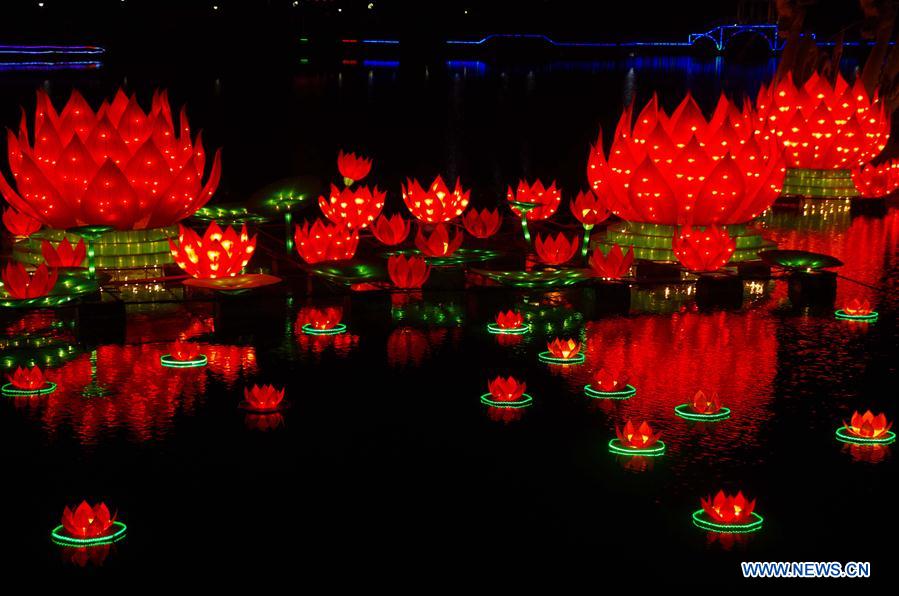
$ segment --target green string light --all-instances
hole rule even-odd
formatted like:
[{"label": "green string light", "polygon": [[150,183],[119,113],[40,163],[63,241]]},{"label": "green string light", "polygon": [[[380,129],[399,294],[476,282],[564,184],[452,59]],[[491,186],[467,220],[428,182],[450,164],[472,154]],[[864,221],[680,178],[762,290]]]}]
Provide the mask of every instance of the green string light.
[{"label": "green string light", "polygon": [[52,393],[56,390],[57,386],[54,382],[46,381],[42,387],[35,389],[22,389],[14,387],[12,383],[7,383],[0,387],[0,392],[3,396],[10,397],[19,397],[45,395]]},{"label": "green string light", "polygon": [[508,409],[519,409],[531,406],[533,402],[533,397],[525,393],[517,400],[513,401],[499,401],[492,399],[492,393],[487,393],[480,396],[481,403],[492,407]]},{"label": "green string light", "polygon": [[318,329],[307,323],[302,326],[302,332],[308,335],[319,336],[324,336],[337,335],[346,332],[347,328],[345,324],[339,323],[332,328],[328,329]]},{"label": "green string light", "polygon": [[199,355],[197,358],[189,360],[177,360],[170,354],[165,354],[160,357],[160,362],[163,367],[172,368],[189,368],[202,367],[206,365],[208,360],[206,355]]},{"label": "green string light", "polygon": [[713,532],[732,534],[742,534],[755,532],[761,529],[764,521],[763,517],[757,513],[753,512],[751,514],[753,521],[741,524],[727,524],[719,523],[709,520],[707,515],[704,509],[699,509],[692,514],[692,520],[694,525],[701,529]]},{"label": "green string light", "polygon": [[503,335],[522,335],[527,333],[530,329],[530,325],[523,325],[519,327],[511,328],[504,328],[499,326],[495,323],[488,323],[487,328],[488,332],[492,334]]},{"label": "green string light", "polygon": [[675,414],[681,418],[691,421],[706,422],[712,422],[721,421],[729,418],[731,412],[730,408],[722,407],[715,413],[698,413],[692,410],[691,404],[680,404],[674,408]]},{"label": "green string light", "polygon": [[117,542],[125,537],[127,531],[127,527],[123,522],[117,521],[112,522],[114,531],[107,535],[89,538],[81,538],[73,537],[65,533],[64,525],[60,525],[54,528],[51,532],[51,540],[56,544],[61,546],[82,547],[98,546]]},{"label": "green string light", "polygon": [[841,320],[863,322],[876,322],[879,316],[878,312],[874,311],[868,314],[860,315],[853,315],[847,314],[844,310],[840,309],[840,310],[835,311],[835,319]]},{"label": "green string light", "polygon": [[893,443],[897,437],[894,431],[887,430],[882,437],[875,438],[859,437],[852,434],[844,426],[837,429],[835,433],[837,439],[842,442],[847,443],[861,445],[887,445]]},{"label": "green string light", "polygon": [[665,453],[666,447],[665,443],[661,441],[657,441],[653,446],[646,448],[633,448],[624,446],[619,439],[614,438],[609,441],[608,446],[610,452],[618,455],[637,456],[656,457],[661,456]]},{"label": "green string light", "polygon": [[584,393],[589,397],[596,399],[601,399],[624,400],[628,399],[636,394],[636,388],[629,384],[627,384],[623,390],[617,391],[601,391],[595,389],[589,384],[584,387]]},{"label": "green string light", "polygon": [[583,363],[585,360],[585,356],[583,353],[579,353],[569,358],[564,358],[554,357],[549,351],[545,351],[538,354],[538,359],[542,362],[554,365],[574,365]]}]

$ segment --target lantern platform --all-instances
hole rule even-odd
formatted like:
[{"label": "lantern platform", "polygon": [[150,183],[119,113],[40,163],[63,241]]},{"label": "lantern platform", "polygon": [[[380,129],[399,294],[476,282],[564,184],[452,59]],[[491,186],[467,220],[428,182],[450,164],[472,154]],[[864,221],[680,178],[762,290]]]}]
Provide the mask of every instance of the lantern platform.
[{"label": "lantern platform", "polygon": [[788,168],[785,177],[781,193],[782,197],[795,197],[825,199],[852,198],[860,196],[852,179],[850,169],[833,170],[801,169]]},{"label": "lantern platform", "polygon": [[[605,238],[596,243],[606,252],[615,244],[625,247],[633,245],[635,258],[643,260],[677,262],[672,249],[672,242],[677,226],[650,223],[620,222],[607,227]],[[735,239],[736,247],[730,261],[734,263],[756,260],[758,251],[776,247],[774,243],[763,238],[760,231],[745,224],[733,224],[722,227]],[[706,226],[693,226],[697,230],[702,230]]]}]

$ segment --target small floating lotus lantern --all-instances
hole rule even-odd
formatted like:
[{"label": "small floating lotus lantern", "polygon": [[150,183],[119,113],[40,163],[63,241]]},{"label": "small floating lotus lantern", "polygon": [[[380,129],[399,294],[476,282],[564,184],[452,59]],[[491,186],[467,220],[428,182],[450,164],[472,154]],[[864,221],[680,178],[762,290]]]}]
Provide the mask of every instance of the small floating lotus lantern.
[{"label": "small floating lotus lantern", "polygon": [[57,388],[56,384],[46,379],[43,372],[40,367],[34,366],[30,369],[19,366],[12,374],[7,374],[8,383],[4,384],[0,389],[0,393],[5,396],[10,397],[17,397],[43,395],[51,393]]},{"label": "small floating lotus lantern", "polygon": [[531,239],[527,221],[540,221],[548,219],[557,212],[561,199],[561,191],[556,188],[554,181],[546,188],[538,178],[532,185],[525,180],[520,180],[517,189],[513,191],[512,186],[508,187],[507,196],[512,211],[520,218],[525,241],[529,243]]},{"label": "small floating lotus lantern", "polygon": [[340,322],[342,317],[342,310],[338,308],[330,307],[324,308],[313,308],[309,309],[303,313],[305,321],[301,328],[303,333],[309,335],[336,335],[344,333],[347,329],[346,325]]},{"label": "small floating lotus lantern", "polygon": [[376,239],[383,244],[389,246],[394,246],[403,242],[408,236],[411,229],[411,222],[398,214],[391,216],[382,215],[376,219],[371,228],[373,234]]},{"label": "small floating lotus lantern", "polygon": [[734,497],[721,490],[715,496],[701,499],[702,508],[692,514],[693,524],[701,529],[717,533],[732,534],[742,534],[755,532],[761,529],[764,521],[761,515],[755,512],[756,499],[748,500],[740,490]]},{"label": "small floating lotus lantern", "polygon": [[584,386],[584,391],[587,396],[596,399],[603,399],[626,400],[636,394],[636,387],[627,383],[627,375],[622,372],[613,372],[602,368],[593,376],[593,382]]},{"label": "small floating lotus lantern", "polygon": [[488,382],[489,393],[483,394],[480,399],[480,402],[493,408],[507,408],[516,409],[530,406],[533,402],[533,398],[526,393],[526,383],[519,381],[511,376],[504,378],[499,376]]},{"label": "small floating lotus lantern", "polygon": [[240,407],[245,410],[257,414],[266,414],[279,412],[287,405],[283,402],[285,394],[285,389],[278,389],[269,384],[263,385],[254,384],[252,388],[244,388],[244,394],[245,400],[241,402]]},{"label": "small floating lotus lantern", "polygon": [[724,420],[730,417],[731,410],[720,405],[716,392],[709,395],[700,390],[695,393],[693,398],[690,403],[680,404],[674,408],[676,415],[686,420],[704,422],[714,422]]},{"label": "small floating lotus lantern", "polygon": [[116,515],[111,515],[109,510],[103,501],[91,507],[85,500],[73,510],[66,506],[63,512],[61,524],[52,530],[51,535],[53,542],[61,546],[80,547],[90,547],[110,544],[118,541],[125,537],[127,527],[123,522],[116,520]]},{"label": "small floating lotus lantern", "polygon": [[599,247],[593,250],[588,261],[594,275],[605,280],[619,280],[628,274],[634,260],[634,251],[633,246],[630,246],[627,253],[623,253],[621,246],[615,243],[605,255]]},{"label": "small floating lotus lantern", "polygon": [[396,254],[388,257],[388,273],[391,280],[395,287],[401,289],[420,289],[428,278],[430,274],[430,267],[424,258],[419,256],[408,256],[401,254]]},{"label": "small floating lotus lantern", "polygon": [[875,415],[870,409],[863,414],[855,411],[848,423],[844,421],[843,426],[837,429],[836,434],[837,439],[843,442],[862,445],[885,445],[893,443],[896,437],[895,432],[891,431],[892,422],[888,421],[884,413]]},{"label": "small floating lotus lantern", "polygon": [[835,317],[840,320],[863,322],[873,322],[877,320],[879,316],[877,312],[873,310],[867,300],[860,300],[857,298],[853,298],[840,309],[835,312]]},{"label": "small floating lotus lantern", "polygon": [[160,358],[161,365],[168,368],[188,368],[201,367],[207,365],[207,358],[204,354],[200,353],[200,346],[195,343],[178,340],[173,343],[170,353],[162,355]]},{"label": "small floating lotus lantern", "polygon": [[555,266],[561,265],[571,260],[577,252],[578,246],[578,240],[575,238],[570,239],[560,232],[554,237],[548,234],[545,238],[538,233],[534,246],[535,250],[540,261],[546,265]]},{"label": "small floating lotus lantern", "polygon": [[496,315],[494,322],[487,325],[488,332],[492,334],[507,335],[520,335],[528,332],[530,326],[524,322],[524,318],[520,312],[510,310],[505,312],[501,312]]},{"label": "small floating lotus lantern", "polygon": [[644,421],[635,425],[631,420],[627,420],[623,428],[615,427],[617,438],[611,439],[608,445],[610,452],[621,455],[654,457],[663,455],[666,448],[665,444],[660,440],[661,434],[654,431],[648,422]]},{"label": "small floating lotus lantern", "polygon": [[541,362],[557,365],[562,365],[579,364],[585,362],[585,356],[581,351],[581,343],[575,339],[569,338],[566,339],[556,338],[547,343],[547,351],[541,352],[538,357]]},{"label": "small floating lotus lantern", "polygon": [[584,229],[584,234],[582,242],[582,256],[585,258],[589,250],[591,232],[594,226],[606,220],[611,214],[602,201],[593,192],[588,190],[587,192],[579,192],[577,196],[569,204],[571,212],[574,216],[582,225]]},{"label": "small floating lotus lantern", "polygon": [[489,210],[485,208],[480,211],[472,207],[465,211],[462,217],[462,222],[467,232],[477,239],[485,239],[494,235],[499,229],[501,225],[501,218],[498,209]]}]

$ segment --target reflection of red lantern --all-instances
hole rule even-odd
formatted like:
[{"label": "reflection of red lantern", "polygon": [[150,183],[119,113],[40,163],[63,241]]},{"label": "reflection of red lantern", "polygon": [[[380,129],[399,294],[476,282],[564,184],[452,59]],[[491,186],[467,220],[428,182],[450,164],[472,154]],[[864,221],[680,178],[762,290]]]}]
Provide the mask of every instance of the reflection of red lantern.
[{"label": "reflection of red lantern", "polygon": [[400,327],[391,332],[387,341],[387,360],[389,365],[394,367],[413,366],[418,366],[430,352],[430,343],[426,335],[420,330],[410,327]]},{"label": "reflection of red lantern", "polygon": [[245,417],[245,425],[247,429],[257,431],[267,432],[282,427],[285,420],[283,415],[279,412],[274,412],[270,413],[262,414],[247,413]]},{"label": "reflection of red lantern", "polygon": [[344,178],[348,186],[355,182],[364,179],[369,173],[372,166],[372,160],[368,159],[363,156],[358,156],[354,153],[349,153],[342,151],[339,151],[337,160],[339,172]]},{"label": "reflection of red lantern", "polygon": [[537,254],[541,261],[548,265],[560,265],[570,260],[575,254],[578,248],[578,239],[569,239],[560,232],[554,237],[548,234],[545,238],[538,233],[534,246]]},{"label": "reflection of red lantern", "polygon": [[594,274],[599,278],[617,280],[627,275],[634,260],[633,246],[629,247],[627,254],[623,253],[620,245],[614,244],[607,254],[603,254],[600,248],[593,249],[588,262]]},{"label": "reflection of red lantern", "polygon": [[396,214],[392,216],[380,216],[374,223],[371,228],[373,234],[377,240],[383,244],[390,246],[396,245],[402,243],[409,234],[411,227],[409,220],[404,219],[401,215]]},{"label": "reflection of red lantern", "polygon": [[378,190],[377,186],[372,190],[365,186],[359,186],[354,188],[346,187],[341,190],[332,184],[328,199],[323,196],[319,196],[319,205],[323,215],[333,223],[344,225],[352,229],[358,230],[366,227],[378,217],[384,204],[386,193]]},{"label": "reflection of red lantern", "polygon": [[[9,157],[18,192],[14,191],[0,176],[0,191],[12,206],[52,228],[63,229],[86,225],[109,225],[121,230],[169,226],[192,214],[209,200],[218,185],[221,171],[220,152],[216,152],[207,182],[202,185],[206,154],[199,134],[192,142],[186,112],[182,109],[179,125],[175,126],[166,92],[154,92],[150,113],[143,112],[134,95],[130,99],[119,89],[112,102],[104,102],[95,113],[78,91],[74,91],[61,113],[57,113],[45,91],[39,89],[33,131],[30,136],[24,116],[18,135],[9,134]],[[34,146],[29,145],[29,137],[34,138]]]},{"label": "reflection of red lantern", "polygon": [[13,236],[21,238],[27,237],[36,232],[42,227],[40,222],[24,213],[14,208],[8,208],[3,211],[2,221],[7,229]]},{"label": "reflection of red lantern", "polygon": [[250,238],[244,224],[239,234],[230,225],[223,231],[217,223],[212,221],[204,233],[202,238],[193,230],[184,226],[179,226],[180,231],[177,245],[173,240],[169,241],[171,252],[177,265],[192,277],[203,279],[214,279],[237,276],[249,262],[256,248],[256,235]]},{"label": "reflection of red lantern", "polygon": [[327,261],[351,259],[355,254],[359,239],[358,232],[336,224],[328,225],[317,218],[312,225],[305,221],[302,226],[296,225],[294,239],[298,254],[306,263],[311,264]]},{"label": "reflection of red lantern", "polygon": [[426,191],[415,179],[409,179],[402,189],[402,197],[410,212],[415,218],[424,223],[445,223],[461,215],[469,202],[470,190],[466,191],[462,189],[460,182],[457,178],[454,190],[450,191],[440,176],[437,176]]},{"label": "reflection of red lantern", "polygon": [[787,165],[792,168],[836,169],[857,167],[869,162],[883,150],[889,137],[890,115],[883,100],[875,93],[873,99],[869,96],[859,76],[851,87],[839,73],[833,82],[815,73],[803,85],[796,86],[790,74],[769,86],[761,86],[757,100],[759,118],[768,135],[782,145]]},{"label": "reflection of red lantern", "polygon": [[632,105],[625,110],[618,124],[607,160],[603,150],[601,134],[590,155],[587,173],[594,193],[604,198],[612,212],[627,221],[677,225],[691,224],[698,225],[742,223],[750,220],[766,209],[777,197],[784,175],[779,150],[773,141],[761,142],[754,137],[755,116],[750,112],[737,109],[733,103],[722,96],[711,118],[707,121],[689,93],[669,117],[660,107],[655,97],[647,104],[634,121]]},{"label": "reflection of red lantern", "polygon": [[9,261],[3,270],[2,277],[3,283],[10,298],[17,299],[28,299],[46,296],[54,287],[58,277],[56,269],[50,269],[44,264],[39,265],[34,274],[29,274],[22,263]]},{"label": "reflection of red lantern", "polygon": [[522,217],[522,208],[514,205],[514,203],[523,203],[533,205],[526,212],[526,220],[531,221],[538,221],[548,219],[557,211],[561,201],[561,191],[556,188],[554,180],[549,187],[545,187],[538,178],[532,185],[525,180],[520,180],[515,192],[510,185],[507,191],[507,199],[512,203],[511,208],[517,216]]},{"label": "reflection of red lantern", "polygon": [[44,260],[48,266],[56,268],[70,268],[81,267],[86,257],[86,247],[83,238],[73,247],[68,238],[64,238],[55,248],[48,240],[42,240],[42,253]]},{"label": "reflection of red lantern", "polygon": [[441,223],[436,225],[428,236],[420,226],[415,239],[415,246],[425,255],[431,257],[446,257],[451,255],[461,246],[464,237],[463,233],[457,230],[452,231],[454,236],[450,237],[450,230],[446,224]]},{"label": "reflection of red lantern", "polygon": [[735,242],[725,230],[711,226],[702,231],[686,228],[681,230],[674,235],[672,243],[673,252],[684,267],[691,271],[698,272],[706,272],[715,271],[724,266],[730,259],[735,249]]},{"label": "reflection of red lantern", "polygon": [[470,208],[462,215],[462,222],[466,230],[470,234],[474,237],[481,239],[487,238],[493,235],[499,230],[501,223],[501,218],[497,209],[490,210],[485,208],[479,211],[474,208]]},{"label": "reflection of red lantern", "polygon": [[429,276],[431,269],[423,257],[413,256],[408,257],[399,253],[398,255],[391,255],[388,259],[388,273],[391,280],[397,288],[408,289],[421,288]]}]

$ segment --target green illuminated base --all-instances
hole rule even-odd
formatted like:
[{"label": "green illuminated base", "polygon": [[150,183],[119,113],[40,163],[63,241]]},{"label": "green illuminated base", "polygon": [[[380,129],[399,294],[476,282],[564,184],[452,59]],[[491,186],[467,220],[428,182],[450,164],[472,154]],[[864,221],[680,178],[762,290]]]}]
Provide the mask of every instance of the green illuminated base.
[{"label": "green illuminated base", "polygon": [[742,524],[724,524],[715,522],[708,519],[707,515],[703,509],[699,509],[692,514],[693,524],[698,528],[712,532],[734,534],[744,534],[759,531],[762,527],[764,520],[760,515],[754,512],[751,515],[753,521]]},{"label": "green illuminated base", "polygon": [[497,251],[485,249],[474,249],[460,248],[451,254],[443,257],[434,257],[425,255],[419,251],[414,249],[389,251],[381,254],[385,259],[395,255],[418,256],[423,256],[429,265],[440,267],[461,265],[466,263],[486,261],[496,258],[500,253]]},{"label": "green illuminated base", "polygon": [[588,270],[580,269],[546,269],[531,271],[507,271],[476,269],[471,269],[472,272],[485,277],[501,285],[510,287],[532,289],[538,289],[571,286],[591,278]]},{"label": "green illuminated base", "polygon": [[[601,246],[605,254],[616,244],[625,247],[633,245],[635,258],[644,260],[674,262],[678,261],[672,250],[672,239],[677,229],[677,226],[648,223],[628,222],[619,222],[608,227],[604,238],[593,245]],[[775,244],[763,238],[760,231],[745,224],[733,224],[722,227],[734,238],[736,248],[729,262],[733,263],[756,260],[758,251],[773,248]],[[703,230],[706,226],[695,226],[695,230]]]},{"label": "green illuminated base", "polygon": [[64,533],[64,527],[60,525],[53,529],[51,533],[51,540],[56,544],[61,546],[82,547],[98,546],[117,542],[125,537],[127,530],[127,526],[122,522],[114,520],[113,525],[114,531],[105,536],[90,538],[77,538],[69,536]]},{"label": "green illuminated base", "polygon": [[[97,269],[107,271],[115,281],[138,280],[162,277],[164,266],[173,262],[168,239],[178,238],[177,226],[168,227],[142,230],[111,231],[103,233],[93,242],[94,262]],[[74,230],[43,229],[13,247],[13,259],[26,264],[38,265],[44,261],[41,248],[43,240],[47,240],[55,246],[66,237],[74,246],[83,237]]]},{"label": "green illuminated base", "polygon": [[584,393],[589,397],[595,399],[601,399],[624,400],[628,399],[636,394],[636,388],[629,384],[628,383],[622,391],[601,391],[595,389],[589,384],[584,387]]},{"label": "green illuminated base", "polygon": [[692,421],[707,422],[713,422],[725,420],[730,417],[731,409],[724,407],[720,408],[717,412],[710,414],[697,413],[691,410],[691,404],[681,404],[674,407],[675,414],[681,418]]},{"label": "green illuminated base", "polygon": [[80,274],[68,272],[61,272],[55,285],[48,295],[36,298],[18,299],[10,298],[6,290],[0,286],[0,306],[8,308],[26,309],[53,308],[67,304],[79,298],[98,291],[99,287],[97,281]]},{"label": "green illuminated base", "polygon": [[530,325],[524,325],[520,327],[512,328],[504,328],[500,327],[495,323],[488,323],[487,328],[488,332],[492,334],[507,335],[521,335],[526,333],[530,330]]},{"label": "green illuminated base", "polygon": [[542,362],[555,365],[571,365],[580,364],[585,361],[585,356],[583,353],[579,353],[570,358],[559,358],[552,356],[550,352],[545,351],[538,354],[538,359]]},{"label": "green illuminated base", "polygon": [[160,362],[163,367],[172,368],[189,368],[202,367],[207,364],[207,359],[206,355],[199,355],[196,359],[188,360],[178,360],[173,358],[171,354],[165,354],[160,357]]},{"label": "green illuminated base", "polygon": [[46,381],[42,387],[37,389],[23,389],[15,388],[12,383],[6,383],[0,388],[0,392],[3,396],[10,397],[22,397],[44,395],[52,393],[56,390],[57,386],[54,382]]},{"label": "green illuminated base", "polygon": [[659,457],[665,453],[666,447],[665,442],[659,441],[653,446],[648,448],[640,449],[625,447],[618,438],[614,438],[609,441],[608,446],[610,452],[615,454],[631,456]]},{"label": "green illuminated base", "polygon": [[872,311],[870,314],[864,315],[850,315],[846,313],[841,309],[836,311],[835,312],[835,319],[842,320],[864,322],[874,322],[878,320],[879,315],[876,311]]},{"label": "green illuminated base", "polygon": [[528,407],[533,404],[533,398],[528,394],[522,394],[521,398],[515,401],[497,401],[492,399],[492,394],[486,393],[481,396],[480,399],[481,403],[492,407],[510,409],[518,409]]},{"label": "green illuminated base", "polygon": [[882,438],[867,438],[855,436],[849,433],[845,427],[841,427],[836,430],[835,434],[837,439],[842,442],[860,445],[886,445],[894,443],[896,438],[896,433],[888,430]]},{"label": "green illuminated base", "polygon": [[828,199],[841,198],[852,198],[860,196],[852,179],[850,169],[831,170],[803,169],[788,168],[785,177],[781,192],[782,196],[794,196],[806,198]]},{"label": "green illuminated base", "polygon": [[340,323],[330,329],[317,329],[307,323],[302,326],[302,332],[308,335],[315,335],[322,336],[337,335],[346,332],[347,328],[345,324]]}]

